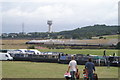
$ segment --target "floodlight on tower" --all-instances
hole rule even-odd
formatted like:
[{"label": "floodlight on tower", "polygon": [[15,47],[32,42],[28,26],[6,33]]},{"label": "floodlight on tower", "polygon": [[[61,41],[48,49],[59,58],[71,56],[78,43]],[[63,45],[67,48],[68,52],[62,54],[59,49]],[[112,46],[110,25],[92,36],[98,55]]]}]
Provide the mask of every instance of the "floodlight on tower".
[{"label": "floodlight on tower", "polygon": [[48,20],[47,22],[48,26],[48,32],[51,33],[52,31],[52,20]]}]

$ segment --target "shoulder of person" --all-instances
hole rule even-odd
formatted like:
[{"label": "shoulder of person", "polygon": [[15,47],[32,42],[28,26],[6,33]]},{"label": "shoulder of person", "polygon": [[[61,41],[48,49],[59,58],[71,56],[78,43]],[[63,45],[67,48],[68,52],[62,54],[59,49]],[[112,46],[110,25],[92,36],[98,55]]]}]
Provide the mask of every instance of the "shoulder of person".
[{"label": "shoulder of person", "polygon": [[76,60],[73,60],[73,62],[76,62]]},{"label": "shoulder of person", "polygon": [[73,61],[71,60],[69,63],[71,63]]}]

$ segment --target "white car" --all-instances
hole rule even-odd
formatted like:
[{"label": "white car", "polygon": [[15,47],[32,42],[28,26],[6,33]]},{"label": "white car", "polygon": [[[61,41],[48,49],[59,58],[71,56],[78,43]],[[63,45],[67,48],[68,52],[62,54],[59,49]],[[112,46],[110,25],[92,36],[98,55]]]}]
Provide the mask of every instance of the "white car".
[{"label": "white car", "polygon": [[13,57],[9,56],[11,55],[7,53],[0,53],[0,60],[13,60]]}]

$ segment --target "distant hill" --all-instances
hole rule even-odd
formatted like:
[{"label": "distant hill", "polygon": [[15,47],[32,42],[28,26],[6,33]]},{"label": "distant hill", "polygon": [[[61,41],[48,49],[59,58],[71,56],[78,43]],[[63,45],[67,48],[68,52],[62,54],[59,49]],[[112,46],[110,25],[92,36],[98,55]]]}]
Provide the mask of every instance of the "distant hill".
[{"label": "distant hill", "polygon": [[81,39],[92,39],[90,38],[97,36],[95,37],[99,36],[110,35],[114,35],[118,34],[118,26],[113,26],[99,25],[93,25],[95,26],[90,26],[74,29],[76,30],[67,31],[63,31],[56,34],[61,35],[65,38]]},{"label": "distant hill", "polygon": [[51,39],[49,38],[56,39],[92,39],[92,37],[97,37],[104,38],[101,36],[110,35],[116,35],[120,32],[118,32],[118,27],[120,27],[120,26],[114,26],[100,25],[96,24],[98,25],[88,26],[84,27],[75,29],[73,30],[66,31],[56,32],[50,33],[50,34],[46,32],[33,32],[25,34],[19,33],[12,33],[6,34],[6,33],[2,35],[3,40],[5,38],[12,39],[10,38],[14,39],[12,38],[17,39]]}]

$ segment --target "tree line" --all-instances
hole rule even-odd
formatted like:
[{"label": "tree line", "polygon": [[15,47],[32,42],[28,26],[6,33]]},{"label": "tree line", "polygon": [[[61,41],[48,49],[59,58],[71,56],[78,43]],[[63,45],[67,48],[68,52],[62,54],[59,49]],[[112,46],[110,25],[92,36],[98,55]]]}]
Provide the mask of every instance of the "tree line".
[{"label": "tree line", "polygon": [[23,33],[18,33],[20,34],[16,33],[11,33],[13,34],[9,33],[7,36],[3,35],[0,37],[4,38],[14,38],[18,39],[19,38],[34,39],[91,39],[93,37],[108,35],[114,35],[119,34],[120,30],[119,32],[119,28],[120,26],[114,26],[100,25],[97,24],[97,25],[82,27],[83,28],[78,28],[76,29],[67,31],[55,32],[50,33],[46,32],[37,32],[25,33],[27,34]]}]

